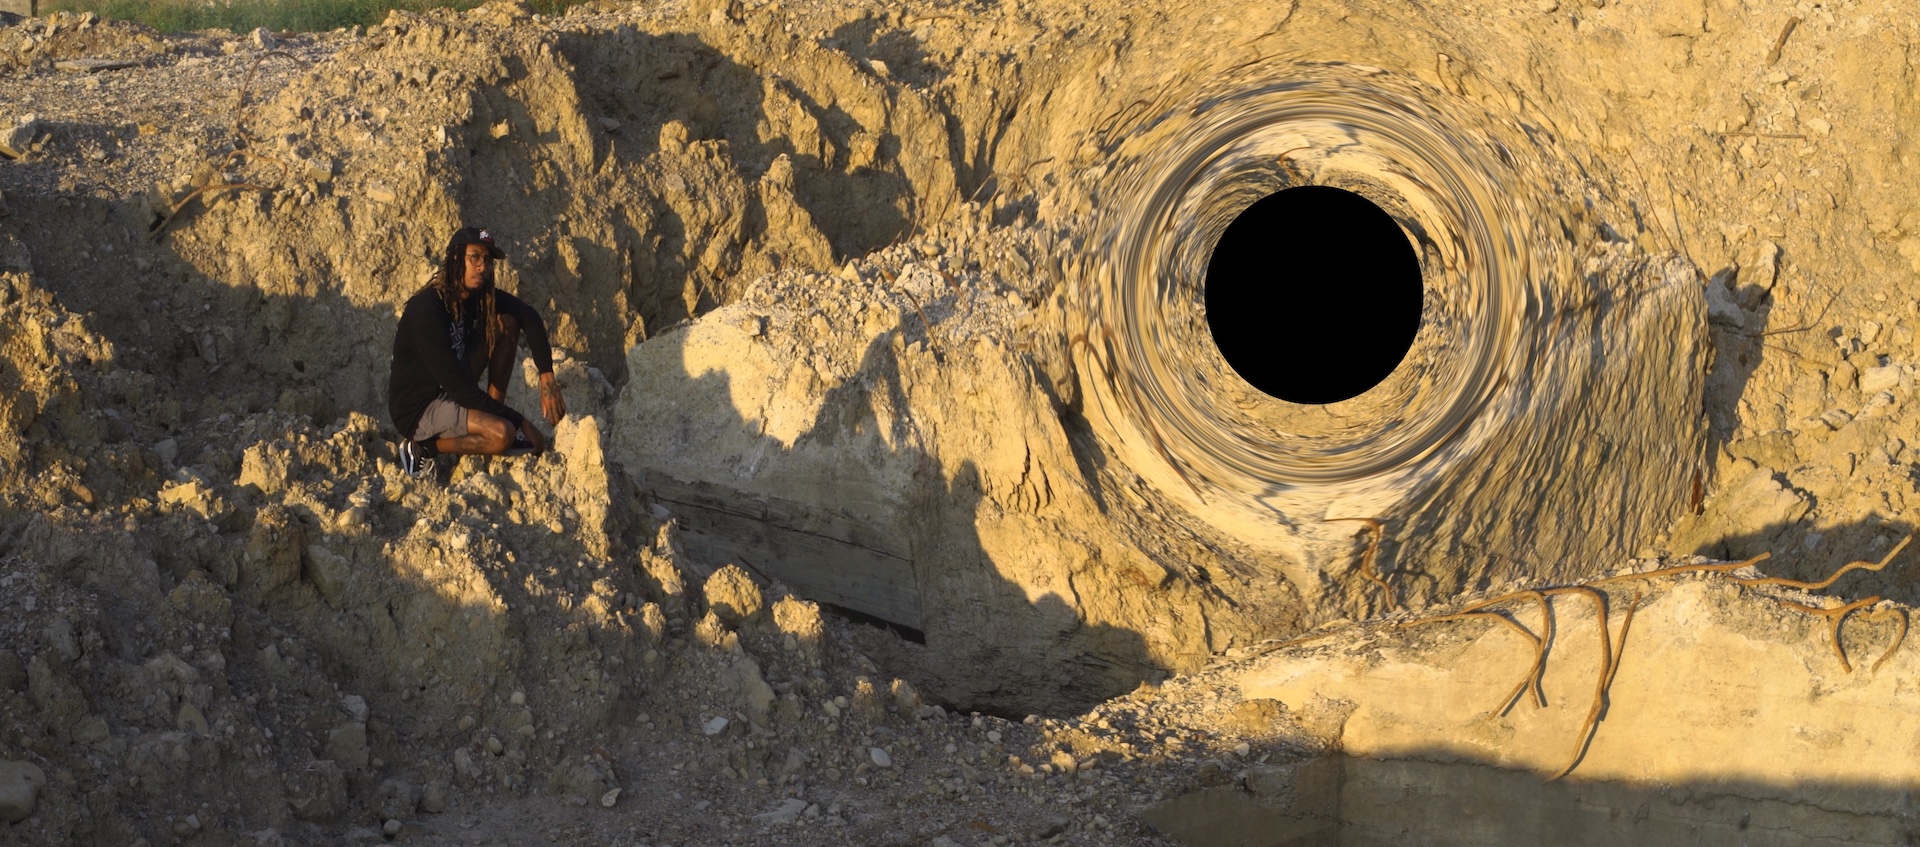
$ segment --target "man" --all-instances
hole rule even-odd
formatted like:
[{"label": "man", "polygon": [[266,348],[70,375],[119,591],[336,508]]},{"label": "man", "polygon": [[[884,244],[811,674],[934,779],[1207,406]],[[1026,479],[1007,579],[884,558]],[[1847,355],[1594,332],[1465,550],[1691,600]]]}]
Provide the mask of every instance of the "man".
[{"label": "man", "polygon": [[[502,402],[522,331],[538,370],[542,414],[550,424],[557,424],[566,414],[564,399],[554,381],[551,350],[543,320],[531,306],[494,286],[494,263],[505,256],[486,229],[462,227],[450,239],[442,266],[431,282],[406,303],[395,338],[389,381],[389,412],[401,436],[399,455],[402,470],[416,478],[430,477],[437,455],[499,455],[514,450],[544,450],[545,438],[533,422]],[[488,389],[483,393],[475,384],[484,373]]]}]

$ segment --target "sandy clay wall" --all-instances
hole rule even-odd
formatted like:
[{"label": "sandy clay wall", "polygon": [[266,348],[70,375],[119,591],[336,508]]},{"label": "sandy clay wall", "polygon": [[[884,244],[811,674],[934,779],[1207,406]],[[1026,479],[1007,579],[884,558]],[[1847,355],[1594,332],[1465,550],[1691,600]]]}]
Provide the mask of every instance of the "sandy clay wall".
[{"label": "sandy clay wall", "polygon": [[[1186,3],[1133,10],[1052,3],[590,5],[553,19],[501,2],[467,13],[399,14],[361,33],[166,36],[99,19],[34,19],[0,30],[0,66],[24,82],[0,97],[10,158],[0,162],[0,553],[6,760],[55,771],[41,831],[118,843],[375,824],[481,791],[608,797],[628,745],[691,726],[730,752],[687,755],[690,769],[778,792],[804,768],[868,769],[755,733],[845,719],[867,742],[951,711],[1062,719],[1142,686],[1349,620],[1411,617],[1470,595],[1589,579],[1622,566],[1772,553],[1767,572],[1804,579],[1886,553],[1906,532],[1920,214],[1900,182],[1912,158],[1914,15],[1887,3],[1298,3],[1242,8]],[[1375,391],[1330,407],[1298,407],[1257,393],[1224,367],[1199,310],[1206,252],[1248,199],[1299,183],[1344,186],[1393,213],[1422,260],[1423,326],[1406,363]],[[423,283],[449,230],[463,222],[490,226],[509,254],[500,282],[546,314],[572,414],[540,459],[467,463],[424,485],[393,472],[383,368],[400,304]],[[1911,569],[1850,574],[1846,596],[1915,602]],[[891,624],[894,635],[828,645],[826,611]],[[1318,715],[1312,699],[1247,688],[1243,696]]]}]

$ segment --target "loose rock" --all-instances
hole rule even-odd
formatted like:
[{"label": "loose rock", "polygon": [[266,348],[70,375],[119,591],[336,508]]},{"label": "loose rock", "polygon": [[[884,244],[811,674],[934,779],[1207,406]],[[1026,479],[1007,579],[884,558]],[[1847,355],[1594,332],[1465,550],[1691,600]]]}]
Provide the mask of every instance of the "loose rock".
[{"label": "loose rock", "polygon": [[10,824],[17,823],[24,820],[32,814],[46,779],[40,768],[31,762],[0,760],[0,820]]}]

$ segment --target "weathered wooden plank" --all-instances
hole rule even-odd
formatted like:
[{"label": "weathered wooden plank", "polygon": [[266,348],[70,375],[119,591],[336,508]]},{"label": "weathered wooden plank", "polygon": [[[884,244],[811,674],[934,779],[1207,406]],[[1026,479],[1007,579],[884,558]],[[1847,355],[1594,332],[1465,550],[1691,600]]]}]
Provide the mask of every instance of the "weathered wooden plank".
[{"label": "weathered wooden plank", "polygon": [[691,556],[715,562],[735,562],[790,585],[804,597],[842,606],[914,629],[921,628],[921,605],[918,587],[904,541],[855,518],[819,506],[747,492],[708,482],[679,480],[657,473],[648,475],[646,486],[680,523],[682,543]]}]

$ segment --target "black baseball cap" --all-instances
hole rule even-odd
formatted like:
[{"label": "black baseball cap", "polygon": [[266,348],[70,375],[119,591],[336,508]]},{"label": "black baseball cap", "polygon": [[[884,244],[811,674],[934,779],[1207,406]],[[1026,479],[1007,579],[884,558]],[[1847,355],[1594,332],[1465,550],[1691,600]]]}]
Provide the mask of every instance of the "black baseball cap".
[{"label": "black baseball cap", "polygon": [[495,243],[490,230],[484,228],[469,226],[465,226],[456,231],[449,242],[448,249],[449,253],[460,251],[467,245],[474,244],[480,244],[487,247],[492,258],[497,260],[504,259],[506,255]]}]

